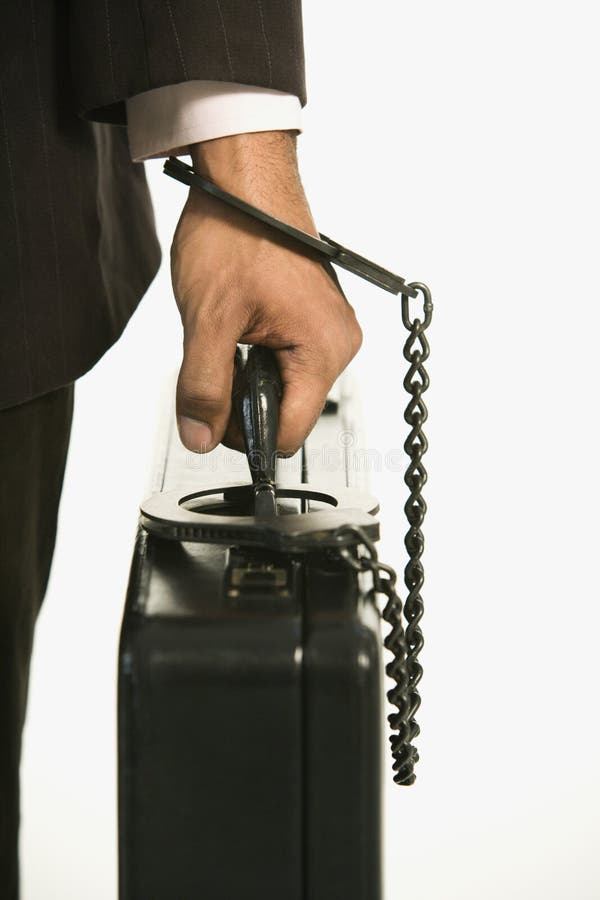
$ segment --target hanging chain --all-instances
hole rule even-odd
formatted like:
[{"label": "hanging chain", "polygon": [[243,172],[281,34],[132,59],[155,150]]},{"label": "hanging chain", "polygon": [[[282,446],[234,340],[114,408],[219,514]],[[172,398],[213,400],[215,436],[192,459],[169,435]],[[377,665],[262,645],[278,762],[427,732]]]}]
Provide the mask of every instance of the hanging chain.
[{"label": "hanging chain", "polygon": [[[429,289],[423,283],[414,283],[410,285],[423,294],[423,319],[410,318],[408,295],[402,294],[402,319],[408,334],[402,353],[409,366],[403,384],[410,397],[404,413],[404,419],[411,429],[404,445],[409,461],[404,480],[410,492],[404,508],[409,527],[405,537],[405,547],[409,558],[404,570],[404,581],[407,591],[404,607],[404,616],[407,622],[405,636],[409,710],[409,739],[410,745],[421,732],[415,718],[421,702],[418,687],[423,671],[418,659],[423,643],[423,635],[419,624],[423,614],[423,603],[421,592],[424,581],[424,572],[421,560],[424,547],[424,536],[421,530],[427,507],[421,492],[427,480],[427,473],[422,460],[428,446],[423,428],[429,414],[422,396],[429,386],[429,378],[424,365],[429,356],[429,346],[425,333],[431,321],[433,306]],[[393,634],[386,646],[394,653]],[[399,781],[395,778],[398,783],[413,783],[414,773],[410,781]],[[413,762],[418,761],[418,754],[414,751]],[[391,716],[390,725],[394,727]]]},{"label": "hanging chain", "polygon": [[395,784],[409,785],[415,782],[414,767],[419,758],[413,740],[421,733],[415,717],[421,703],[418,687],[423,671],[417,658],[424,643],[420,623],[423,613],[422,587],[425,579],[421,559],[424,547],[424,537],[421,529],[427,508],[422,492],[428,476],[422,460],[428,446],[423,430],[428,414],[422,395],[429,386],[429,378],[424,365],[429,356],[429,345],[424,333],[431,322],[433,306],[429,289],[421,282],[408,285],[423,294],[423,319],[410,319],[408,295],[402,294],[402,321],[409,333],[402,352],[410,366],[402,384],[410,396],[403,418],[411,429],[404,445],[409,461],[404,479],[410,493],[404,507],[409,527],[405,537],[405,547],[409,558],[404,570],[404,582],[408,593],[404,606],[396,590],[397,575],[393,569],[379,561],[375,545],[359,527],[343,526],[337,533],[341,539],[354,538],[353,547],[340,548],[339,554],[355,571],[371,571],[373,584],[368,595],[375,601],[379,593],[388,599],[381,615],[391,628],[384,640],[384,646],[392,653],[392,659],[385,667],[386,674],[396,683],[387,693],[388,701],[398,710],[387,717],[392,733],[390,737]]}]

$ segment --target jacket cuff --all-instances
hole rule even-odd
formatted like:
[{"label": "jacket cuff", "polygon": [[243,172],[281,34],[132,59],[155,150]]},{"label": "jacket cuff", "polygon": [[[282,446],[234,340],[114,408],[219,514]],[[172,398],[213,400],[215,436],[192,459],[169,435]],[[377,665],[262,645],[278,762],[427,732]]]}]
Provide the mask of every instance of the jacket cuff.
[{"label": "jacket cuff", "polygon": [[86,119],[126,126],[126,100],[144,92],[185,82],[210,80],[262,87],[296,95],[303,107],[306,103],[306,93],[301,0],[260,0],[259,4],[233,0],[197,0],[187,3],[165,3],[154,0],[88,0],[70,4],[70,48],[72,81],[78,112]]}]

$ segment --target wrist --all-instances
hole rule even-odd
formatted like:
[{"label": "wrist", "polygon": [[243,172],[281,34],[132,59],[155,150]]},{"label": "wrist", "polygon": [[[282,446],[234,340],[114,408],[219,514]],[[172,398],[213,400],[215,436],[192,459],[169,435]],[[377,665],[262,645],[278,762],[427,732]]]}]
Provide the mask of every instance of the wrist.
[{"label": "wrist", "polygon": [[296,150],[296,133],[289,131],[262,131],[231,135],[197,143],[190,146],[190,153],[195,170],[225,189],[258,190],[263,186],[284,182],[295,185],[299,180]]},{"label": "wrist", "polygon": [[[194,170],[219,186],[252,204],[305,230],[317,234],[299,174],[296,150],[296,133],[292,131],[262,131],[232,135],[194,144],[189,147]],[[221,215],[240,216],[235,211],[227,210],[218,201],[201,191],[191,188],[188,202],[192,209],[215,210]]]}]

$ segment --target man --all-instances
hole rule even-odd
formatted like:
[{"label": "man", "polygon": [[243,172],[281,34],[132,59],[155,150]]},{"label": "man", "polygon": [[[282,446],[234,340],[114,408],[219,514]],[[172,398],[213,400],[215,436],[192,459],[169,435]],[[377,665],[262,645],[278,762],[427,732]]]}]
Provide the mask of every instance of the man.
[{"label": "man", "polygon": [[[229,191],[308,232],[318,234],[298,174],[295,145],[300,109],[306,103],[300,0],[153,0],[17,0],[6,0],[0,44],[0,227],[2,231],[0,326],[0,896],[17,898],[18,771],[33,630],[48,578],[71,419],[74,380],[90,368],[120,334],[158,269],[160,256],[143,168],[133,160],[189,152],[196,169]],[[208,451],[222,440],[238,443],[230,402],[233,355],[237,341],[264,344],[276,350],[284,384],[279,441],[282,454],[297,450],[318,415],[330,386],[358,349],[362,337],[352,309],[323,266],[274,239],[267,229],[200,191],[190,192],[174,236],[171,252],[173,287],[184,329],[184,357],[176,393],[180,438],[190,450]]]}]

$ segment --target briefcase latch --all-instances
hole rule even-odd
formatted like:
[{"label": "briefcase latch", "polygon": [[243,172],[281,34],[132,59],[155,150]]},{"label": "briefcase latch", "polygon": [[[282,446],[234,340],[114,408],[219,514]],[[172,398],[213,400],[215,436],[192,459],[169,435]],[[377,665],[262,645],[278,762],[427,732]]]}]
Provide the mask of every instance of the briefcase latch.
[{"label": "briefcase latch", "polygon": [[276,565],[272,562],[259,562],[249,561],[244,565],[236,565],[231,568],[228,589],[228,596],[237,596],[243,591],[249,592],[260,591],[288,594],[288,573],[286,569]]}]

